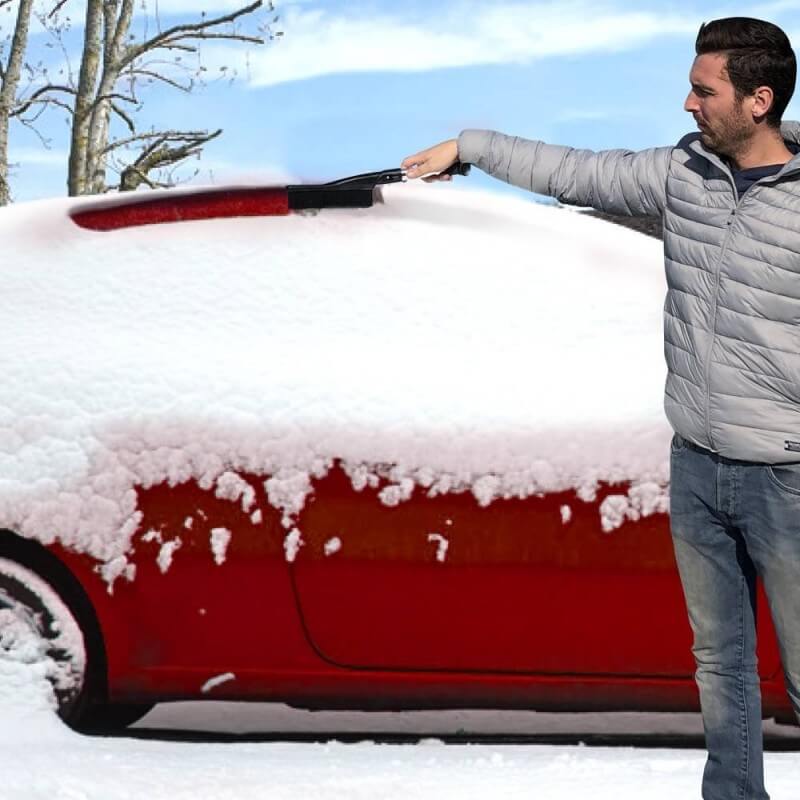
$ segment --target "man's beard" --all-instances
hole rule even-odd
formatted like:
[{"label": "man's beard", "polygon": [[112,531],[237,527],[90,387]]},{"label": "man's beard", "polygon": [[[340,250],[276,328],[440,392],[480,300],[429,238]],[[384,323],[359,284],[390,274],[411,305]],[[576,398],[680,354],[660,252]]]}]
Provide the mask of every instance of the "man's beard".
[{"label": "man's beard", "polygon": [[704,145],[722,155],[733,158],[743,151],[752,134],[741,102],[735,104],[731,112],[717,123],[713,131],[708,128],[700,133]]}]

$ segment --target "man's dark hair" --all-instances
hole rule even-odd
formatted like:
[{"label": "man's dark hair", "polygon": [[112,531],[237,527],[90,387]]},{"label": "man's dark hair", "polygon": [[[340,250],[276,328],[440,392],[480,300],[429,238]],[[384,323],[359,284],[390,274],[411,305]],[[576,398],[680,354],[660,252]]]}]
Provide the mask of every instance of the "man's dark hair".
[{"label": "man's dark hair", "polygon": [[774,95],[773,103],[766,116],[766,125],[779,129],[782,116],[794,92],[797,68],[795,55],[788,38],[782,29],[772,23],[747,17],[731,17],[715,20],[701,25],[695,44],[696,54],[719,53],[727,56],[726,71],[729,79],[733,85],[737,102],[753,94],[759,86],[769,86]]}]

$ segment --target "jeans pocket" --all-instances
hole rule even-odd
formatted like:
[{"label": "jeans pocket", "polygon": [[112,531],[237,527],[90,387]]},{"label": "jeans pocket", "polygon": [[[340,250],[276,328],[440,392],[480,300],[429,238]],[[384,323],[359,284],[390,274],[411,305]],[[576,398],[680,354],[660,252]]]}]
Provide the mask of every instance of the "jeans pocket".
[{"label": "jeans pocket", "polygon": [[677,433],[674,433],[671,441],[670,450],[671,454],[676,454],[681,452],[686,449],[686,440]]},{"label": "jeans pocket", "polygon": [[800,495],[800,463],[792,463],[794,464],[767,465],[767,475],[775,485],[782,490],[796,495]]}]

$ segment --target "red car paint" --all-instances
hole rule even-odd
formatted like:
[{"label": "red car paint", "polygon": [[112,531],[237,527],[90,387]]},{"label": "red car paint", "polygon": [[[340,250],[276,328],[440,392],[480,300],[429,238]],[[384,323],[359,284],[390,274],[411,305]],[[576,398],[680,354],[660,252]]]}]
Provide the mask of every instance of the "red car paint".
[{"label": "red car paint", "polygon": [[[428,498],[420,492],[398,507],[385,507],[376,495],[380,487],[356,492],[339,467],[317,482],[297,520],[304,541],[293,563],[286,560],[280,515],[266,503],[262,476],[242,475],[255,490],[257,506],[267,511],[259,525],[238,504],[219,499],[192,482],[172,487],[163,484],[138,492],[144,519],[134,541],[135,580],[116,579],[112,595],[89,559],[55,546],[49,548],[75,573],[95,607],[106,646],[110,700],[131,701],[199,698],[280,700],[303,706],[383,708],[466,706],[579,710],[592,709],[691,710],[697,708],[688,624],[671,548],[667,515],[656,514],[603,534],[599,525],[599,505],[606,494],[624,492],[627,486],[602,486],[595,501],[587,504],[568,494],[497,501],[482,509],[470,493]],[[761,596],[759,658],[766,714],[790,709],[781,680],[775,636]],[[147,531],[158,530],[164,542],[180,536],[181,543],[166,574],[156,564],[160,543],[143,539]],[[210,547],[210,531],[224,526],[233,532],[224,563],[216,565]],[[446,559],[439,562],[428,534],[435,528],[450,539]],[[204,695],[201,690],[207,679],[230,671],[237,677]],[[336,535],[343,541],[340,551],[325,556],[324,543]],[[559,507],[566,502],[573,509],[573,518],[562,527]]]}]

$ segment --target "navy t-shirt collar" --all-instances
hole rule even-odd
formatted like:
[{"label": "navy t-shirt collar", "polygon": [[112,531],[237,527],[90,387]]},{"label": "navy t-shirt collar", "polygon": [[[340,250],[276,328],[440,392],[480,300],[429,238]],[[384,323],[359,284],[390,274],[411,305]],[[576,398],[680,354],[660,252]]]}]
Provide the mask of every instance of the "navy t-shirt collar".
[{"label": "navy t-shirt collar", "polygon": [[[756,182],[762,178],[776,174],[786,165],[782,163],[770,165],[766,165],[740,170],[735,170],[728,159],[725,159],[732,172],[738,193],[740,197]],[[800,152],[800,145],[793,142],[786,141],[787,148],[794,155]]]}]

